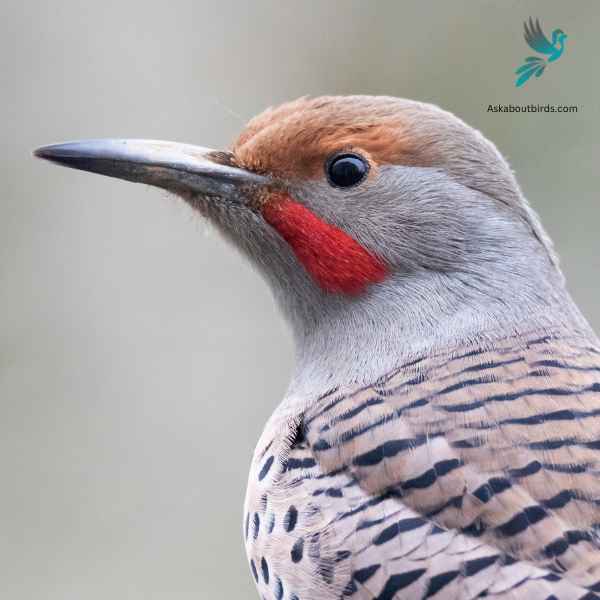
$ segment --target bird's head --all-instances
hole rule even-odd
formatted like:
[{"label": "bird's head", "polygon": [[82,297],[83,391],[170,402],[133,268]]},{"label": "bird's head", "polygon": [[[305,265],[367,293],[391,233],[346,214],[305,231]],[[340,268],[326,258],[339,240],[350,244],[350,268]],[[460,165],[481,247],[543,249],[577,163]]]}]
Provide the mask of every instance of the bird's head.
[{"label": "bird's head", "polygon": [[558,28],[553,31],[552,36],[552,45],[561,44],[567,39],[568,36],[562,30]]},{"label": "bird's head", "polygon": [[479,133],[449,113],[431,105],[388,97],[349,96],[339,97],[303,98],[264,112],[252,120],[227,153],[167,142],[112,140],[67,143],[38,149],[37,156],[72,167],[162,187],[178,194],[211,221],[253,261],[267,277],[299,336],[346,318],[355,324],[362,319],[364,331],[370,331],[381,315],[381,322],[402,317],[414,324],[435,324],[466,307],[481,314],[481,303],[505,305],[512,286],[524,302],[523,289],[534,296],[539,288],[530,270],[554,269],[552,252],[547,239],[520,192],[510,169],[492,144]]}]

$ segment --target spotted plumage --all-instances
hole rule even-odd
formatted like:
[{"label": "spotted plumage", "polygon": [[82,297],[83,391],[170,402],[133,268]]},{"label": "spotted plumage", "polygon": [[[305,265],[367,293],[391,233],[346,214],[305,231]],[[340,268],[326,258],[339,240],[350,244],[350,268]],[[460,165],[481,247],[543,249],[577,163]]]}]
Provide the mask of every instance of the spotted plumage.
[{"label": "spotted plumage", "polygon": [[[301,598],[472,598],[486,596],[500,598],[591,598],[600,590],[600,550],[596,529],[600,524],[600,350],[585,336],[533,332],[526,336],[498,341],[493,348],[477,346],[455,348],[410,360],[377,381],[358,389],[334,388],[308,410],[295,415],[275,413],[258,446],[252,467],[246,511],[274,520],[275,526],[257,536],[245,536],[251,562],[266,561],[285,589]],[[260,575],[256,581],[263,598],[277,598],[278,587]],[[267,464],[273,466],[268,477],[261,477]],[[289,432],[282,444],[281,430]]]}]

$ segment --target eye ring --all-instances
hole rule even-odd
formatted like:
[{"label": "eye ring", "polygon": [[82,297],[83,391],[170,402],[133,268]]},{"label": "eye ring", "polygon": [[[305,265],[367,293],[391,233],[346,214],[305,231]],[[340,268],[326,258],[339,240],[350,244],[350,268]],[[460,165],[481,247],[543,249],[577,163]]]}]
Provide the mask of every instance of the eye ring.
[{"label": "eye ring", "polygon": [[333,187],[342,188],[348,188],[353,187],[361,183],[366,177],[370,168],[369,162],[362,156],[356,153],[350,152],[342,152],[333,155],[325,162],[325,171],[328,181]]}]

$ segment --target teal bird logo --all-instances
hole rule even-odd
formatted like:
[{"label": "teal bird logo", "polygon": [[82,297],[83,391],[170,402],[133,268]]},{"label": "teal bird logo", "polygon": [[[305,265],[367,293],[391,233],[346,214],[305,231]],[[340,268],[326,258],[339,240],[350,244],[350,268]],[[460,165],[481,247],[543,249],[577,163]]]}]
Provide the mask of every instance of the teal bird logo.
[{"label": "teal bird logo", "polygon": [[524,38],[528,45],[535,51],[546,56],[546,58],[538,56],[528,56],[525,61],[515,72],[518,77],[515,82],[516,87],[522,87],[533,75],[540,77],[548,64],[557,60],[563,54],[564,48],[564,42],[568,36],[560,29],[555,29],[552,33],[552,41],[550,42],[541,29],[538,18],[534,23],[530,16],[529,23],[524,22]]}]

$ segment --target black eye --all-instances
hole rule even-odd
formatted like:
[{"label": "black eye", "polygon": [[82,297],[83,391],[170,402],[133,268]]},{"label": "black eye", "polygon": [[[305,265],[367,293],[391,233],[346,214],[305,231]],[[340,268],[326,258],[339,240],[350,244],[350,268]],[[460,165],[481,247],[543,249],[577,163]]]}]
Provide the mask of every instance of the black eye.
[{"label": "black eye", "polygon": [[356,185],[362,181],[368,173],[369,167],[368,162],[359,155],[347,153],[336,155],[329,160],[326,165],[326,169],[328,180],[333,186],[345,188]]}]

